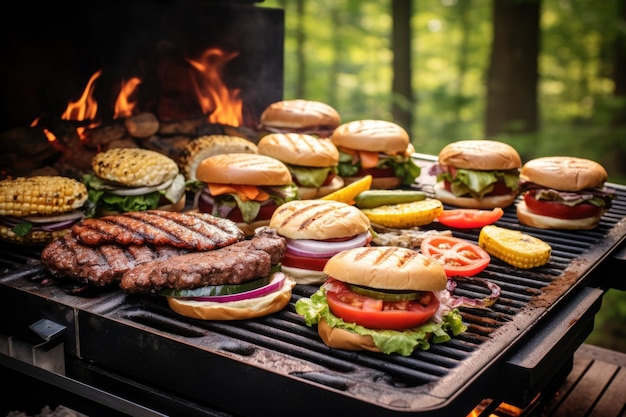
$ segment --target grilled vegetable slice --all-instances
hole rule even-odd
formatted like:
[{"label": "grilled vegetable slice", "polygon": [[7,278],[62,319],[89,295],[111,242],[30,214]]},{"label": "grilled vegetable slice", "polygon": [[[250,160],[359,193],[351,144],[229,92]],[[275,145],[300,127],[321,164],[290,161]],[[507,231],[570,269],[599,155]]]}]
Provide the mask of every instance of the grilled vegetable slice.
[{"label": "grilled vegetable slice", "polygon": [[517,268],[524,269],[528,269],[544,265],[549,262],[551,254],[551,246],[547,243],[540,239],[521,232],[493,225],[483,226],[479,235],[479,246],[493,256]]},{"label": "grilled vegetable slice", "polygon": [[362,192],[370,189],[372,182],[372,175],[367,175],[362,178],[347,185],[340,189],[321,198],[323,200],[332,200],[341,202],[352,205],[355,204],[355,200],[356,196]]},{"label": "grilled vegetable slice", "polygon": [[425,199],[425,200],[399,204],[381,206],[369,209],[362,209],[363,213],[370,219],[371,223],[377,224],[385,227],[400,228],[407,228],[425,225],[433,222],[443,211],[443,204],[438,199]]},{"label": "grilled vegetable slice", "polygon": [[426,194],[422,191],[408,190],[367,190],[362,192],[355,197],[355,203],[358,208],[373,208],[386,205],[405,203],[424,200],[426,198]]},{"label": "grilled vegetable slice", "polygon": [[18,217],[51,215],[68,212],[82,207],[86,200],[88,194],[85,185],[75,179],[59,176],[35,176],[31,177],[22,177],[0,181],[0,216],[14,216]]}]

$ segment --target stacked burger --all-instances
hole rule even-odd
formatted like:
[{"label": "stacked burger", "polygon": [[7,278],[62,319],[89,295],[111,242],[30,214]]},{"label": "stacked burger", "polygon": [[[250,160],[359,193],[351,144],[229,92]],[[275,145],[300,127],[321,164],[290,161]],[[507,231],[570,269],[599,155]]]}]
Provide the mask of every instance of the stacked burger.
[{"label": "stacked burger", "polygon": [[271,104],[265,108],[260,117],[260,130],[272,133],[298,133],[314,135],[320,137],[329,137],[340,122],[340,116],[336,109],[329,105],[318,101],[300,99],[279,101]]}]

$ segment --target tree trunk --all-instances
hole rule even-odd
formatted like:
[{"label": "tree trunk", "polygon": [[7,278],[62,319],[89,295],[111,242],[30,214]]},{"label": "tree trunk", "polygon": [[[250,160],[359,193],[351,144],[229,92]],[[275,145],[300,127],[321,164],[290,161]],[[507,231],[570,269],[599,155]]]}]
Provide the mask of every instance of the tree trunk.
[{"label": "tree trunk", "polygon": [[296,45],[297,43],[296,50],[297,73],[295,89],[295,98],[302,98],[306,97],[305,84],[306,86],[306,62],[304,54],[305,46],[305,38],[304,17],[305,13],[304,0],[297,0],[296,8],[297,12]]},{"label": "tree trunk", "polygon": [[[612,126],[622,126],[626,125],[626,33],[623,31],[618,31],[614,44],[614,59],[613,66],[614,96],[618,99],[618,103],[622,103],[614,114],[612,120]],[[626,0],[619,0],[618,5],[618,20],[623,28],[626,23]]]},{"label": "tree trunk", "polygon": [[537,101],[538,67],[538,59],[540,40],[540,20],[541,0],[494,0],[493,9],[493,37],[490,64],[487,75],[487,101],[485,118],[485,133],[488,138],[503,133],[523,133],[536,132],[538,128],[538,105]]},{"label": "tree trunk", "polygon": [[395,122],[396,122],[410,132],[413,125],[413,113],[414,103],[411,78],[412,76],[411,53],[412,37],[411,25],[412,7],[412,1],[408,0],[392,0],[392,14],[393,24],[392,35],[393,67],[392,94],[392,107],[391,112]]}]

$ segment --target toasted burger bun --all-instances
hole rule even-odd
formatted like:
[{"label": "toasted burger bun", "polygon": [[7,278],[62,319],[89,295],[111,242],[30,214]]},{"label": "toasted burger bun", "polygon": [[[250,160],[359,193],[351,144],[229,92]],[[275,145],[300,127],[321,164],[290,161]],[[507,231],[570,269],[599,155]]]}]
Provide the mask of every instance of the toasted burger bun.
[{"label": "toasted burger bun", "polygon": [[279,290],[269,294],[256,298],[224,303],[200,301],[171,297],[167,297],[167,301],[170,308],[177,313],[183,316],[196,319],[207,320],[239,320],[265,316],[281,310],[288,304],[291,299],[292,292],[295,282],[291,277],[287,276],[283,287]]},{"label": "toasted burger bun", "polygon": [[298,186],[298,194],[299,198],[304,200],[311,199],[317,199],[336,191],[343,187],[345,183],[343,178],[336,176],[332,178],[330,183],[317,188],[313,187],[306,187]]},{"label": "toasted burger bun", "polygon": [[506,194],[491,196],[486,196],[479,200],[468,196],[459,197],[445,189],[443,182],[438,182],[433,188],[435,198],[439,200],[444,204],[471,209],[492,209],[497,207],[504,208],[510,206],[516,201],[516,194]]},{"label": "toasted burger bun", "polygon": [[257,144],[259,153],[273,157],[285,163],[290,164],[311,167],[327,167],[337,165],[339,157],[338,151],[335,145],[329,139],[319,138],[308,134],[290,133],[275,133],[264,136]]},{"label": "toasted burger bun", "polygon": [[374,343],[371,336],[360,335],[341,328],[334,328],[329,326],[325,319],[322,318],[317,324],[318,333],[325,344],[332,348],[355,351],[360,350],[366,350],[374,352],[381,352]]},{"label": "toasted burger bun", "polygon": [[450,143],[443,148],[440,152],[438,158],[440,164],[452,166],[458,168],[477,170],[506,170],[518,168],[522,166],[521,158],[515,148],[505,143],[492,140],[465,140]]},{"label": "toasted burger bun", "polygon": [[591,188],[602,187],[605,182],[608,178],[608,174],[603,166],[596,162],[588,159],[566,156],[552,156],[548,157],[543,157],[531,160],[525,163],[520,172],[520,178],[547,188],[551,188],[561,191],[571,191],[575,192]]},{"label": "toasted burger bun", "polygon": [[331,200],[293,200],[278,207],[273,214],[268,227],[276,230],[279,235],[292,239],[307,239],[324,240],[336,238],[351,237],[366,232],[370,226],[369,220],[362,211],[354,206]]},{"label": "toasted burger bun", "polygon": [[272,103],[261,113],[260,120],[261,127],[268,131],[275,132],[290,132],[313,133],[320,134],[320,136],[327,136],[340,124],[340,117],[338,112],[331,106],[322,102],[299,99],[294,100],[286,100]]},{"label": "toasted burger bun", "polygon": [[223,184],[253,185],[260,186],[285,185],[292,182],[291,174],[286,165],[277,159],[264,155],[249,153],[230,153],[215,155],[205,159],[198,165],[196,172],[196,176],[199,181]]},{"label": "toasted burger bun", "polygon": [[517,203],[516,210],[517,217],[520,223],[529,226],[537,228],[546,229],[586,230],[594,229],[598,224],[603,214],[601,213],[595,216],[578,219],[562,219],[533,213],[529,211],[526,204],[523,200]]},{"label": "toasted burger bun", "polygon": [[342,124],[332,134],[331,139],[337,146],[351,149],[392,154],[405,152],[410,142],[408,133],[400,126],[394,123],[382,120],[359,120]]},{"label": "toasted burger bun", "polygon": [[439,263],[424,255],[408,248],[378,246],[380,247],[367,247],[345,250],[331,257],[324,268],[324,272],[334,278],[347,283],[381,289],[396,290],[439,291],[446,288],[447,278],[443,266]]},{"label": "toasted burger bun", "polygon": [[223,135],[209,135],[196,138],[189,142],[182,151],[179,163],[180,169],[187,179],[196,180],[196,170],[201,161],[213,155],[229,153],[258,153],[257,145],[244,138],[235,136]]},{"label": "toasted burger bun", "polygon": [[103,179],[116,182],[128,187],[144,187],[157,186],[165,182],[174,178],[179,172],[179,167],[172,159],[158,152],[146,149],[136,148],[112,148],[106,151],[97,153],[92,160],[92,169],[97,176]]}]

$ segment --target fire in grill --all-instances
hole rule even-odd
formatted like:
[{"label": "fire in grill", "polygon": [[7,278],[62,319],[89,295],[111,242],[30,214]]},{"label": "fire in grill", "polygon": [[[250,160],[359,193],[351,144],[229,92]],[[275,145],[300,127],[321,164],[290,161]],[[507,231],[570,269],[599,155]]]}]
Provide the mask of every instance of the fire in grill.
[{"label": "fire in grill", "polygon": [[[43,318],[64,326],[62,340],[66,354],[64,375],[124,398],[135,395],[133,402],[146,405],[161,404],[164,395],[170,404],[213,408],[236,415],[256,415],[263,412],[284,414],[296,409],[303,415],[317,415],[321,412],[346,413],[370,412],[380,416],[419,415],[465,415],[484,398],[497,398],[523,407],[558,373],[570,366],[573,353],[593,328],[593,317],[600,306],[602,291],[591,287],[612,285],[597,273],[605,267],[626,237],[626,187],[609,184],[618,194],[610,211],[603,217],[598,228],[590,231],[539,230],[520,226],[512,208],[496,224],[540,237],[552,246],[552,257],[548,265],[530,270],[518,270],[494,258],[480,276],[499,285],[503,293],[491,309],[462,309],[463,318],[469,327],[466,332],[445,343],[407,357],[330,349],[322,343],[315,329],[307,327],[293,308],[296,301],[318,290],[313,286],[297,286],[288,308],[271,316],[238,322],[195,321],[179,317],[171,311],[162,297],[129,295],[115,289],[99,290],[81,295],[72,294],[71,285],[53,280],[41,266],[36,249],[19,249],[2,246],[0,291],[3,295],[2,315],[16,317],[12,324],[3,325],[0,334],[21,339],[27,326]],[[468,282],[459,282],[456,294],[474,298],[484,298],[488,289]],[[477,242],[475,230],[454,235]],[[506,380],[513,385],[507,390],[498,382]]]}]

